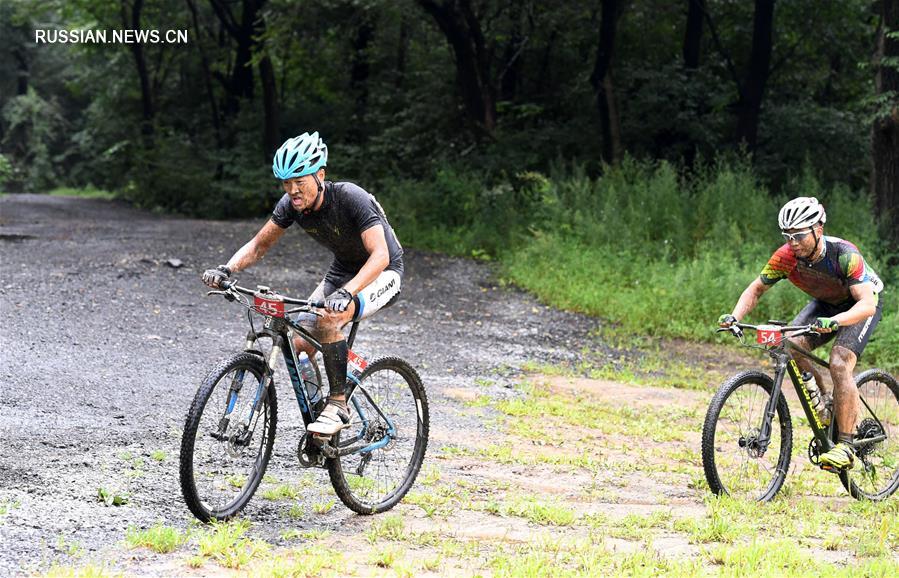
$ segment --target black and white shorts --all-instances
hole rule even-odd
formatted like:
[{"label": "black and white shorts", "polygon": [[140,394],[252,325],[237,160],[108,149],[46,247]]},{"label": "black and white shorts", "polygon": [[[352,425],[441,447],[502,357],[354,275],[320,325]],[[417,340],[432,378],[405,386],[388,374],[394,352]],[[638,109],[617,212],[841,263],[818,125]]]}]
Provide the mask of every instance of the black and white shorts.
[{"label": "black and white shorts", "polygon": [[[847,326],[842,326],[835,332],[824,334],[812,334],[804,337],[810,341],[810,348],[815,349],[835,338],[834,345],[839,345],[854,352],[859,359],[871,335],[882,317],[883,301],[884,297],[882,293],[878,297],[877,307],[873,315],[855,324]],[[852,301],[839,305],[832,305],[815,299],[808,303],[792,321],[790,325],[802,325],[813,324],[818,317],[832,317],[849,309],[856,303]]]},{"label": "black and white shorts", "polygon": [[[352,321],[357,321],[369,317],[381,309],[393,304],[397,299],[401,289],[402,276],[397,272],[392,270],[385,270],[371,283],[360,291],[355,298],[356,310]],[[334,279],[326,276],[309,298],[310,301],[321,301],[353,278],[351,276],[345,279]]]}]

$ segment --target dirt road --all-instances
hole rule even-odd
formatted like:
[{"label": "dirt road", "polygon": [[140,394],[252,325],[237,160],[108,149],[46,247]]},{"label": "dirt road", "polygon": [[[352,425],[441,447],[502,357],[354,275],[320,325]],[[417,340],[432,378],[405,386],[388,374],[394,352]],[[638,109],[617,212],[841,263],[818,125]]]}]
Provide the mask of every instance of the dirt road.
[{"label": "dirt road", "polygon": [[[184,415],[198,383],[213,361],[240,346],[246,325],[238,309],[218,299],[207,298],[198,277],[203,269],[223,262],[259,228],[263,221],[215,222],[158,216],[117,202],[14,194],[0,199],[0,500],[0,575],[44,570],[48,565],[102,557],[128,573],[167,573],[121,545],[127,529],[162,523],[185,529],[192,520],[181,499],[177,479],[177,456]],[[590,335],[597,321],[546,308],[520,292],[496,287],[489,267],[471,261],[408,250],[402,301],[362,326],[356,348],[368,357],[389,353],[403,356],[420,369],[431,398],[433,439],[429,455],[438,454],[444,444],[488,437],[492,433],[479,412],[472,412],[459,392],[474,389],[495,399],[515,394],[508,379],[525,360],[547,363],[574,359],[579,349],[600,347]],[[290,232],[262,263],[240,277],[241,285],[263,283],[301,297],[309,293],[324,273],[329,255],[297,230]],[[285,529],[325,529],[348,537],[359,531],[355,516],[338,504],[324,514],[299,519],[287,515],[287,506],[256,497],[244,514],[255,523],[250,534],[278,544]],[[297,467],[294,453],[299,414],[282,380],[278,439],[269,472],[272,480],[297,481],[305,472]],[[313,472],[311,488],[298,501],[305,511],[332,495],[323,472]],[[101,490],[128,500],[123,506],[106,506],[96,498]]]}]

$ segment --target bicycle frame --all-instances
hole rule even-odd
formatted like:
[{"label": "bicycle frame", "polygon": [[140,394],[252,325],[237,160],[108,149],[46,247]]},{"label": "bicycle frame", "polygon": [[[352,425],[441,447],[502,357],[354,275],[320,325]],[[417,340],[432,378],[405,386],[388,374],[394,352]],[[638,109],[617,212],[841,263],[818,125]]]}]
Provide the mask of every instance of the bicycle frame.
[{"label": "bicycle frame", "polygon": [[[298,370],[299,364],[290,331],[297,334],[313,346],[316,351],[322,351],[322,344],[305,328],[285,314],[283,318],[265,314],[262,330],[258,332],[252,324],[246,338],[245,350],[260,355],[266,362],[266,374],[259,383],[249,415],[243,419],[248,425],[266,396],[274,394],[273,375],[279,358],[283,358],[304,423],[306,427],[316,419],[308,393]],[[379,407],[375,401],[361,385],[356,376],[348,372],[348,382],[347,403],[352,403],[362,423],[361,431],[355,436],[341,441],[334,456],[356,453],[369,453],[385,446],[396,437],[396,428],[394,423]],[[364,447],[352,447],[357,442],[366,438],[371,422],[356,395],[358,390],[388,426],[383,437]],[[225,419],[229,418],[236,403],[239,387],[244,375],[238,373],[232,383]],[[353,321],[347,341],[348,348],[353,346],[359,322]],[[268,356],[257,343],[262,338],[272,339]],[[227,429],[227,421],[220,425],[220,430]]]},{"label": "bicycle frame", "polygon": [[[793,384],[799,400],[815,438],[825,452],[831,449],[837,440],[836,418],[833,414],[829,424],[823,424],[803,383],[800,369],[789,349],[797,352],[819,366],[830,369],[829,363],[794,343],[788,339],[784,339],[781,344],[770,348],[763,348],[775,361],[774,387],[766,406],[758,440],[759,446],[766,450],[769,445],[776,405],[781,394],[784,377],[788,375]],[[857,447],[861,445],[886,440],[886,434],[854,440],[853,445]],[[884,432],[883,426],[879,419],[861,394],[859,394],[860,401],[870,413]]]}]

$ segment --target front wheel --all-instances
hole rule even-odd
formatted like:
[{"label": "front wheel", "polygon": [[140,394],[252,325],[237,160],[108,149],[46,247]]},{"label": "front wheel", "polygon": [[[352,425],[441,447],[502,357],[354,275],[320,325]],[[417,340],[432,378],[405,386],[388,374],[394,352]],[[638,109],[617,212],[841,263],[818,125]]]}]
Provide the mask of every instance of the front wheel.
[{"label": "front wheel", "polygon": [[895,378],[882,370],[872,369],[859,374],[855,379],[860,395],[859,411],[855,436],[856,440],[873,439],[886,436],[883,440],[857,445],[855,463],[852,469],[841,472],[840,479],[847,491],[856,499],[878,501],[886,499],[899,488],[899,384]]},{"label": "front wheel", "polygon": [[224,360],[209,373],[197,391],[187,415],[180,452],[180,482],[184,499],[191,512],[201,521],[226,520],[237,514],[250,500],[262,479],[272,452],[277,420],[277,399],[272,386],[263,388],[266,365],[260,356],[250,353],[241,353]]},{"label": "front wheel", "polygon": [[419,375],[409,364],[398,358],[388,357],[375,360],[365,370],[349,404],[351,422],[333,441],[341,455],[328,460],[329,477],[338,496],[347,507],[360,514],[372,514],[388,510],[397,504],[410,489],[422,465],[428,441],[429,417],[427,396]]},{"label": "front wheel", "polygon": [[776,405],[776,419],[772,420],[770,438],[767,446],[760,443],[759,437],[766,407],[774,389],[773,380],[767,375],[753,370],[736,374],[720,387],[711,402],[705,418],[702,435],[702,457],[706,479],[712,491],[717,494],[728,494],[734,497],[757,501],[768,501],[774,497],[784,482],[790,461],[792,442],[792,428],[788,406],[783,395],[779,395]]}]

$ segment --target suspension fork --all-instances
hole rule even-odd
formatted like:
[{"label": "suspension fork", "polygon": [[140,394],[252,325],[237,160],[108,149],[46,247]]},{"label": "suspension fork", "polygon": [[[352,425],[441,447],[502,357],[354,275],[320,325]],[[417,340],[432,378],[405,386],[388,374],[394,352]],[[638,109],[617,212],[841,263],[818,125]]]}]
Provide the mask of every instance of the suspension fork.
[{"label": "suspension fork", "polygon": [[766,451],[771,440],[772,425],[776,411],[776,407],[782,392],[782,385],[784,377],[787,371],[786,361],[784,357],[776,357],[774,385],[770,396],[765,408],[758,439],[758,444],[762,452]]},{"label": "suspension fork", "polygon": [[267,359],[262,351],[260,351],[266,363],[266,370],[256,389],[253,402],[250,408],[248,415],[242,418],[247,425],[251,423],[254,415],[272,389],[268,386],[272,383],[275,367],[282,354],[281,349],[281,345],[283,338],[281,335],[272,335],[272,347]]}]

